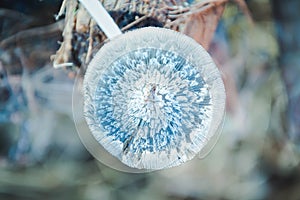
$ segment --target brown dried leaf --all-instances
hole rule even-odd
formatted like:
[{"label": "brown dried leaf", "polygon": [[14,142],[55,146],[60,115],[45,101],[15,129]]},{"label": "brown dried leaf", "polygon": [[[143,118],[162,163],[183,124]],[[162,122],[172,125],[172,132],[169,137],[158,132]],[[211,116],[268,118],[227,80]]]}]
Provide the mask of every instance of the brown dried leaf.
[{"label": "brown dried leaf", "polygon": [[220,1],[212,3],[204,4],[202,8],[197,12],[196,12],[189,16],[189,18],[187,19],[183,33],[191,37],[199,43],[206,49],[208,49],[215,32],[219,20],[223,13],[225,6],[226,1],[222,0],[220,0]]},{"label": "brown dried leaf", "polygon": [[[195,9],[185,22],[185,26],[183,32],[194,39],[199,43],[206,49],[208,49],[212,40],[219,21],[223,13],[226,4],[230,0],[205,0],[195,5]],[[246,17],[248,17],[250,22],[252,22],[251,18],[250,13],[244,0],[233,0],[239,7],[244,13]]]}]

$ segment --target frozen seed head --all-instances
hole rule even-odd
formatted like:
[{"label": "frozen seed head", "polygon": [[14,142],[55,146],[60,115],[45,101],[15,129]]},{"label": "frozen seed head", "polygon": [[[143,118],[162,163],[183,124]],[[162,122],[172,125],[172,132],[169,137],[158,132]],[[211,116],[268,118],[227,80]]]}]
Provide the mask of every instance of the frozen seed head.
[{"label": "frozen seed head", "polygon": [[[171,157],[174,153],[174,159],[179,160],[188,154],[193,154],[199,151],[199,143],[205,143],[207,139],[204,135],[200,135],[195,139],[196,133],[202,133],[207,132],[211,119],[212,112],[211,99],[208,86],[197,71],[186,60],[175,53],[151,48],[146,48],[131,52],[117,59],[103,74],[98,83],[95,95],[95,110],[98,123],[111,141],[116,141],[122,150],[121,157],[127,160],[134,158],[130,163],[138,161],[143,154],[156,154],[159,152],[164,152]],[[197,143],[193,142],[197,139]],[[190,148],[190,152],[186,150]]]},{"label": "frozen seed head", "polygon": [[[160,169],[175,166],[193,158],[207,143],[213,134],[215,123],[219,126],[222,116],[216,112],[224,112],[224,106],[214,106],[215,102],[224,103],[224,89],[219,74],[207,53],[190,39],[172,31],[155,28],[147,28],[128,33],[103,47],[100,52],[101,56],[97,55],[89,67],[85,79],[84,87],[85,91],[85,116],[92,133],[96,140],[109,152],[130,167],[142,169]],[[179,44],[172,45],[173,42],[162,42],[158,48],[154,40],[164,35],[175,38],[174,43],[183,42],[183,48],[189,52],[183,54]],[[149,41],[145,44],[136,42],[130,43],[130,39],[137,38],[134,34],[142,31],[140,38],[151,34],[154,39]],[[204,55],[198,55],[198,58],[193,58],[195,51],[204,51]],[[111,49],[114,42],[118,42],[119,47],[115,52]],[[211,77],[207,77],[206,73],[210,73]],[[214,92],[217,88],[221,92]],[[166,30],[167,34],[160,32]],[[202,61],[197,64],[198,59]],[[215,85],[215,81],[220,82]],[[191,47],[193,51],[188,50]]]}]

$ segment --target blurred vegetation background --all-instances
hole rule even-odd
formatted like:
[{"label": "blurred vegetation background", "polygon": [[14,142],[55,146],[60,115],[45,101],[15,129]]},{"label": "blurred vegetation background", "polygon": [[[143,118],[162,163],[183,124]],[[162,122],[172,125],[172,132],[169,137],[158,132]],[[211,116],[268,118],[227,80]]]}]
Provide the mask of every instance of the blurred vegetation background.
[{"label": "blurred vegetation background", "polygon": [[242,11],[233,3],[228,3],[220,20],[210,47],[209,51],[222,70],[227,91],[227,112],[223,130],[219,140],[212,152],[203,159],[196,159],[175,168],[142,174],[134,174],[117,171],[95,160],[87,151],[80,141],[73,121],[72,108],[72,93],[74,82],[74,75],[68,69],[53,69],[50,58],[61,45],[63,25],[60,20],[55,22],[54,15],[58,13],[62,0],[1,0],[0,5],[0,199],[113,199],[163,199],[185,200],[190,199],[300,199],[300,170],[299,166],[300,152],[300,81],[298,77],[300,73],[300,2],[296,0],[281,1],[277,0],[250,0],[246,1],[254,22],[253,25]]}]

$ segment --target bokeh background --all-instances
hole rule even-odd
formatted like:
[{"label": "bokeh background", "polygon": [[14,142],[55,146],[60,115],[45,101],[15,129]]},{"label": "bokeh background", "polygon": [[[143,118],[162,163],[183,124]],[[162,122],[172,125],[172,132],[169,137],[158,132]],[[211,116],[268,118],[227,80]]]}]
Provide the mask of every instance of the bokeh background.
[{"label": "bokeh background", "polygon": [[115,170],[94,159],[82,144],[77,133],[73,119],[72,102],[72,94],[74,83],[74,74],[67,69],[54,69],[50,58],[58,49],[62,40],[63,24],[55,19],[61,5],[61,0],[1,0],[0,5],[0,199],[89,199],[93,200],[118,199],[173,199],[177,200],[198,199],[300,199],[300,127],[300,32],[300,0],[250,0],[246,1],[254,23],[233,3],[228,3],[220,21],[209,51],[222,70],[227,87],[227,111],[223,130],[218,142],[209,155],[202,159],[197,158],[192,161],[175,168],[147,173],[127,173]]}]

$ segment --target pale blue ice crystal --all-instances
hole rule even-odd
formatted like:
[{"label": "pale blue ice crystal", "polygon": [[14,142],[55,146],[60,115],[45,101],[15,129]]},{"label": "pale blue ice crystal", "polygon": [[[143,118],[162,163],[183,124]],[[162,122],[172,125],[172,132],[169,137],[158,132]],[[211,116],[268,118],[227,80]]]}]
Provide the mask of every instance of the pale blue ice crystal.
[{"label": "pale blue ice crystal", "polygon": [[[135,169],[155,170],[177,166],[193,158],[198,154],[210,147],[211,142],[213,142],[224,115],[225,105],[225,95],[224,86],[219,72],[208,53],[196,42],[183,34],[163,28],[147,27],[127,32],[105,44],[95,56],[89,65],[83,82],[84,96],[84,113],[87,124],[94,138],[104,149],[117,158],[124,164]],[[96,157],[106,163],[112,163],[101,157],[99,153],[95,153]]]},{"label": "pale blue ice crystal", "polygon": [[201,143],[206,143],[206,139],[205,134],[198,134],[207,132],[212,114],[211,99],[208,86],[203,79],[198,71],[182,57],[173,52],[151,48],[145,48],[136,50],[122,56],[113,62],[102,75],[96,88],[94,102],[97,119],[100,128],[105,134],[105,140],[110,141],[116,141],[122,143],[122,154],[136,155],[137,159],[144,153],[163,152],[170,154],[175,152],[179,160],[194,150],[199,150],[196,146],[188,149],[187,145],[197,144],[199,139]]}]

